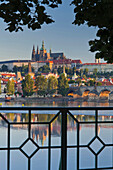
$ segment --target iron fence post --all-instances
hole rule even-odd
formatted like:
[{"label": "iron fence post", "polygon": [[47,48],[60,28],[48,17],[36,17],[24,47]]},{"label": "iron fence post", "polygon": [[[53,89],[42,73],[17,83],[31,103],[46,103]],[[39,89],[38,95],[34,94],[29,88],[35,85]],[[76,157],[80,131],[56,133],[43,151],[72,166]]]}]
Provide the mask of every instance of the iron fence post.
[{"label": "iron fence post", "polygon": [[67,110],[65,109],[63,109],[61,113],[62,113],[61,118],[61,169],[63,170],[67,170]]}]

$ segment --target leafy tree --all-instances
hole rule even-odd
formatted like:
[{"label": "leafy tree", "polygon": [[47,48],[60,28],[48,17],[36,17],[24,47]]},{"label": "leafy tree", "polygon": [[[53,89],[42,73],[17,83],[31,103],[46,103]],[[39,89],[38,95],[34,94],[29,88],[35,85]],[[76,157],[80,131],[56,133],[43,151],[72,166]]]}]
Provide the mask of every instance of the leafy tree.
[{"label": "leafy tree", "polygon": [[86,75],[83,75],[83,77],[86,81],[87,79]]},{"label": "leafy tree", "polygon": [[33,30],[41,28],[41,24],[42,26],[44,23],[48,24],[54,22],[51,18],[51,16],[46,13],[45,5],[46,6],[48,6],[52,8],[58,7],[58,4],[60,4],[63,2],[60,0],[39,0],[41,1],[37,0],[20,0],[3,0],[1,1],[0,2],[0,18],[2,18],[7,25],[6,31],[7,30],[11,31],[10,32],[14,31],[23,30],[23,26],[27,26],[28,28]]},{"label": "leafy tree", "polygon": [[64,73],[60,75],[58,81],[58,86],[59,92],[62,96],[66,96],[69,86],[67,78],[66,78]]},{"label": "leafy tree", "polygon": [[80,76],[84,75],[83,74],[83,69],[80,69]]},{"label": "leafy tree", "polygon": [[50,76],[48,79],[48,94],[52,95],[53,94],[55,93],[58,86],[58,81],[54,76]]},{"label": "leafy tree", "polygon": [[45,77],[41,75],[37,77],[35,81],[35,83],[37,94],[42,95],[40,96],[44,96],[47,92],[47,80],[48,79],[44,78]]},{"label": "leafy tree", "polygon": [[9,95],[13,95],[15,91],[15,84],[13,79],[9,80],[8,79],[7,88],[7,94]]},{"label": "leafy tree", "polygon": [[75,6],[74,13],[75,11],[75,20],[73,23],[76,25],[86,24],[90,27],[92,26],[96,27],[97,25],[98,29],[97,34],[98,39],[92,40],[94,41],[89,41],[90,49],[91,52],[97,52],[96,54],[96,58],[102,58],[108,62],[113,62],[113,21],[113,1],[111,0],[84,0],[86,1],[80,0],[73,0],[72,2]]},{"label": "leafy tree", "polygon": [[57,88],[58,84],[58,80],[53,76],[50,76],[48,79],[48,90],[58,89]]},{"label": "leafy tree", "polygon": [[7,72],[8,70],[8,66],[3,64],[1,68],[2,73],[3,72]]},{"label": "leafy tree", "polygon": [[70,80],[69,79],[68,84],[74,84],[75,82],[75,80]]},{"label": "leafy tree", "polygon": [[50,71],[50,69],[48,65],[44,65],[44,66],[39,68],[38,71],[38,72],[45,73],[49,73]]},{"label": "leafy tree", "polygon": [[88,83],[89,86],[94,86],[95,84],[95,80],[89,80]]},{"label": "leafy tree", "polygon": [[73,74],[73,69],[71,68],[66,67],[65,70],[67,74],[67,75],[72,76]]},{"label": "leafy tree", "polygon": [[102,83],[101,82],[97,82],[97,86],[102,86]]},{"label": "leafy tree", "polygon": [[78,78],[76,82],[78,83],[78,86],[80,86],[82,82],[80,78]]},{"label": "leafy tree", "polygon": [[85,68],[84,70],[84,74],[87,75],[88,75],[88,70],[89,72],[88,68]]},{"label": "leafy tree", "polygon": [[61,67],[59,66],[57,70],[59,76],[61,73],[63,73],[63,67]]},{"label": "leafy tree", "polygon": [[97,74],[97,69],[96,67],[93,71],[93,73],[95,76],[96,78]]},{"label": "leafy tree", "polygon": [[34,91],[33,86],[34,86],[34,82],[30,75],[28,75],[30,74],[26,75],[24,80],[22,81],[22,85],[23,95],[29,97],[27,96],[31,96],[32,95]]},{"label": "leafy tree", "polygon": [[16,65],[13,67],[13,71],[17,74],[18,68]]},{"label": "leafy tree", "polygon": [[73,74],[76,73],[76,67],[73,67]]}]

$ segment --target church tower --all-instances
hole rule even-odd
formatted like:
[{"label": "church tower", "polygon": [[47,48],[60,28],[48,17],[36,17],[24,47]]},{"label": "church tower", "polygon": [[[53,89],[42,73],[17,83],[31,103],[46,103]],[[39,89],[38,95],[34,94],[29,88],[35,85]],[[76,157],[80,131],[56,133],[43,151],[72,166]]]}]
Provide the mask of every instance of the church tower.
[{"label": "church tower", "polygon": [[50,51],[49,52],[51,56],[52,51],[50,47]]},{"label": "church tower", "polygon": [[65,71],[65,64],[63,62],[63,73],[65,76],[66,78],[67,76],[67,75]]},{"label": "church tower", "polygon": [[32,71],[31,67],[31,63],[29,61],[28,66],[28,73],[31,73]]},{"label": "church tower", "polygon": [[32,56],[32,61],[36,61],[35,56],[35,46],[33,44]]},{"label": "church tower", "polygon": [[44,41],[42,41],[42,49],[44,52],[45,47],[44,49]]},{"label": "church tower", "polygon": [[37,45],[37,54],[39,54],[39,49]]}]

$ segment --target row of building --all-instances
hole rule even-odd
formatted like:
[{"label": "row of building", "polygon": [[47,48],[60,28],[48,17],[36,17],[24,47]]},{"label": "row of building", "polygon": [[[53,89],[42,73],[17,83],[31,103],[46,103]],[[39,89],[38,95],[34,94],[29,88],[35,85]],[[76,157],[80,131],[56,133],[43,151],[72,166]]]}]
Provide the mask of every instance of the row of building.
[{"label": "row of building", "polygon": [[94,71],[94,69],[97,69],[97,72],[112,72],[113,68],[113,64],[104,63],[100,63],[100,60],[98,59],[96,59],[95,63],[81,63],[83,62],[79,59],[74,60],[70,59],[67,59],[63,52],[56,53],[52,53],[51,48],[48,54],[44,46],[44,40],[42,43],[42,47],[39,49],[38,46],[36,51],[34,45],[33,48],[32,53],[31,60],[19,60],[1,61],[0,64],[0,68],[4,65],[6,65],[10,71],[11,70],[12,70],[14,66],[21,67],[23,66],[21,65],[28,65],[28,63],[31,63],[31,65],[34,69],[36,73],[37,72],[39,68],[45,66],[43,65],[48,65],[50,69],[50,70],[57,69],[59,67],[63,67],[65,64],[65,67],[71,68],[76,67],[77,70],[83,69],[84,71],[87,67],[89,74],[92,74]]}]

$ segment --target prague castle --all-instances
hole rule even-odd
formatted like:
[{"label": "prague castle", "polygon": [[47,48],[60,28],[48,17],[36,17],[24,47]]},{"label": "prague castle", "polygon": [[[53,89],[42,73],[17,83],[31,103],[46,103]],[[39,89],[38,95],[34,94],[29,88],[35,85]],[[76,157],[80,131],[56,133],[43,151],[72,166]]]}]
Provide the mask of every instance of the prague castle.
[{"label": "prague castle", "polygon": [[51,48],[48,54],[44,46],[44,41],[42,41],[42,46],[40,50],[40,52],[38,47],[37,45],[37,49],[35,52],[35,48],[33,45],[32,56],[31,60],[34,61],[40,61],[53,60],[63,59],[67,58],[65,57],[63,52],[59,53],[52,53],[51,50]]}]

